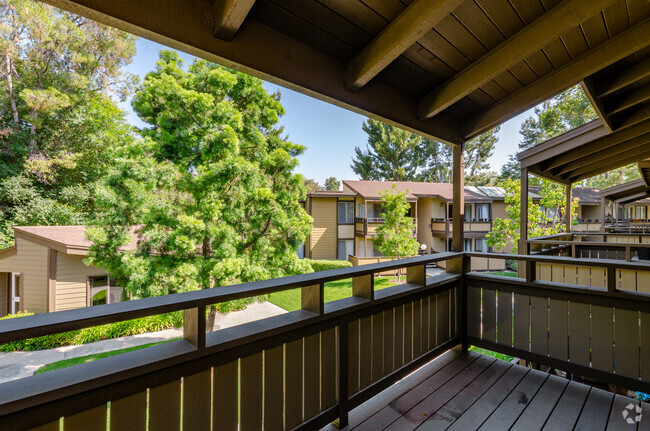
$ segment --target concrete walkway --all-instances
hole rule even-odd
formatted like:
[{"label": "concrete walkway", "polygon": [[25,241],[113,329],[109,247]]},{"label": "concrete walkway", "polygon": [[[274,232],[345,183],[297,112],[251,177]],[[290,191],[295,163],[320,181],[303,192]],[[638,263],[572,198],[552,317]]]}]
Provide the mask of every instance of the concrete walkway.
[{"label": "concrete walkway", "polygon": [[[65,346],[49,350],[0,353],[0,383],[30,376],[37,370],[47,364],[65,359],[84,356],[146,344],[164,341],[182,336],[182,329],[172,329],[163,331],[100,341],[83,345]],[[248,305],[246,309],[229,313],[216,315],[214,330],[226,328],[286,313],[284,309],[268,302],[261,302]]]}]

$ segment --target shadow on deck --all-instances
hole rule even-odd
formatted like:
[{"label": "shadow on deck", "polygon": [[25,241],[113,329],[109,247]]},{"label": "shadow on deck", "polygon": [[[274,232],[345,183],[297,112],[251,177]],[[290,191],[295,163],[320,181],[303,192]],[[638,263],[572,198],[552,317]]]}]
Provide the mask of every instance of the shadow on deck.
[{"label": "shadow on deck", "polygon": [[[452,349],[350,412],[348,430],[477,430],[590,430],[650,430],[650,404],[644,403],[580,383],[472,352],[464,353]],[[335,427],[330,425],[322,431],[335,431]]]}]

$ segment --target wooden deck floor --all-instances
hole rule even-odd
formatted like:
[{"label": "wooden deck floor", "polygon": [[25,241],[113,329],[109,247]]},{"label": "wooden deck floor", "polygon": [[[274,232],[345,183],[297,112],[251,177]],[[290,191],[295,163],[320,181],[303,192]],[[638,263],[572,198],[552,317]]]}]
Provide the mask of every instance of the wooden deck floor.
[{"label": "wooden deck floor", "polygon": [[[566,379],[471,352],[463,354],[456,351],[449,351],[424,367],[357,408],[350,413],[350,424],[345,430],[477,430],[588,430],[650,430],[650,405]],[[628,412],[628,417],[636,418],[636,406],[641,407],[641,421],[628,425],[622,413],[631,402],[635,408]],[[331,425],[324,429],[330,431],[336,429]]]}]

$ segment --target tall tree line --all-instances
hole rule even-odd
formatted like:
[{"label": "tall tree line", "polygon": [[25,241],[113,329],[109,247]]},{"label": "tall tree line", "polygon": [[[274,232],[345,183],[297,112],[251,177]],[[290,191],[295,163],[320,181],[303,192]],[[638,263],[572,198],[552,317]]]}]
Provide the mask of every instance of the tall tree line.
[{"label": "tall tree line", "polygon": [[[363,180],[415,181],[438,182],[451,182],[452,168],[452,149],[447,145],[372,119],[367,119],[361,126],[368,136],[368,140],[365,150],[356,147],[351,166],[354,172]],[[495,145],[498,141],[498,127],[467,142],[465,148],[466,184],[471,185],[486,185],[492,182],[496,174],[489,171],[490,166],[487,161],[493,154]]]}]

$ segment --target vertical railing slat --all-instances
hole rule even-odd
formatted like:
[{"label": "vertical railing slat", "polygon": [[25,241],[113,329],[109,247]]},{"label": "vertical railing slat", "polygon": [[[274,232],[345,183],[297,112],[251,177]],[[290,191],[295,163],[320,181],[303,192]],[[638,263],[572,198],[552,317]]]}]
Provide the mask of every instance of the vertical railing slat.
[{"label": "vertical railing slat", "polygon": [[650,313],[641,312],[641,320],[640,324],[641,328],[640,334],[641,334],[640,340],[641,374],[641,378],[646,381],[650,381]]},{"label": "vertical railing slat", "polygon": [[482,338],[487,341],[496,342],[496,291],[494,290],[483,288],[482,311]]},{"label": "vertical railing slat", "polygon": [[149,400],[149,430],[163,429],[167,429],[171,430],[180,429],[181,393],[181,380],[176,380],[150,389]]},{"label": "vertical railing slat", "polygon": [[303,368],[304,372],[303,381],[303,391],[304,395],[303,402],[304,421],[308,420],[320,412],[320,360],[321,356],[320,349],[320,333],[309,335],[304,338],[304,351]]},{"label": "vertical railing slat", "polygon": [[468,324],[467,331],[469,336],[472,337],[480,338],[481,334],[481,288],[469,287],[467,289],[467,311],[468,315],[467,318]]},{"label": "vertical railing slat", "polygon": [[422,340],[423,333],[422,316],[422,300],[417,300],[413,302],[413,358],[417,358],[423,353]]},{"label": "vertical railing slat", "polygon": [[394,365],[394,369],[401,367],[404,363],[404,307],[402,306],[395,307],[394,320],[394,345],[394,353],[393,357]]},{"label": "vertical railing slat", "polygon": [[147,407],[147,392],[143,391],[111,402],[110,417],[110,426],[112,430],[131,430],[136,431],[140,430],[144,431],[146,429]]},{"label": "vertical railing slat", "polygon": [[592,334],[591,338],[592,358],[592,367],[610,372],[613,371],[613,309],[610,307],[592,305]]},{"label": "vertical railing slat", "polygon": [[569,307],[569,358],[571,362],[586,366],[590,366],[590,347],[589,343],[590,335],[590,312],[588,304],[574,302],[570,302]]},{"label": "vertical railing slat", "polygon": [[617,308],[615,312],[615,373],[637,379],[639,379],[639,311],[628,310]]},{"label": "vertical railing slat", "polygon": [[564,300],[550,299],[549,310],[549,333],[548,350],[551,357],[564,360],[568,360],[568,302]]},{"label": "vertical railing slat", "polygon": [[525,351],[529,351],[529,296],[515,293],[514,296],[514,347]]},{"label": "vertical railing slat", "polygon": [[299,425],[302,421],[302,415],[303,407],[302,403],[303,383],[302,359],[303,357],[303,338],[286,343],[285,348],[285,429],[289,430]]},{"label": "vertical railing slat", "polygon": [[430,295],[429,298],[429,320],[428,318],[429,326],[429,348],[432,349],[436,347],[439,343],[437,337],[437,306],[436,295]]},{"label": "vertical railing slat", "polygon": [[355,320],[348,323],[348,370],[348,385],[349,395],[355,394],[359,389],[359,327],[360,323],[359,320]]},{"label": "vertical railing slat", "polygon": [[403,354],[404,360],[404,364],[409,363],[413,358],[413,336],[414,338],[413,329],[413,302],[409,302],[404,305],[404,350]]},{"label": "vertical railing slat", "polygon": [[383,373],[385,376],[394,370],[394,307],[384,311],[383,314]]},{"label": "vertical railing slat", "polygon": [[548,352],[548,299],[545,297],[530,296],[531,314],[531,350],[532,352],[546,356]]},{"label": "vertical railing slat", "polygon": [[107,420],[107,405],[104,404],[99,406],[86,410],[64,418],[64,423],[63,427],[64,431],[86,431],[91,429],[94,431],[101,431],[106,430]]},{"label": "vertical railing slat", "polygon": [[321,391],[321,408],[325,410],[335,405],[337,400],[337,328],[333,328],[321,332],[321,380],[322,384]]},{"label": "vertical railing slat", "polygon": [[359,389],[362,389],[368,386],[372,381],[372,371],[371,367],[372,353],[372,326],[371,315],[360,319],[359,324],[360,331],[359,336]]},{"label": "vertical railing slat", "polygon": [[240,388],[240,431],[253,431],[262,429],[263,418],[262,391],[262,351],[254,354],[241,358],[240,367],[241,367]]},{"label": "vertical railing slat", "polygon": [[183,379],[183,396],[182,419],[184,430],[206,430],[210,428],[211,418],[210,411],[212,383],[212,369],[188,376]]},{"label": "vertical railing slat", "polygon": [[[280,345],[264,351],[264,371],[263,375],[264,381],[264,393],[263,397],[264,409],[264,430],[282,430],[284,426],[284,378],[283,373],[284,351],[284,345]],[[216,386],[214,390],[220,390]]]},{"label": "vertical railing slat", "polygon": [[437,312],[437,331],[438,329],[437,339],[439,345],[449,340],[450,336],[450,315],[449,311],[450,305],[450,296],[448,290],[436,294]]},{"label": "vertical railing slat", "polygon": [[224,430],[237,429],[238,425],[239,362],[239,361],[236,360],[213,368],[213,403],[212,410],[213,430],[222,429]]},{"label": "vertical railing slat", "polygon": [[371,370],[371,379],[373,382],[379,380],[383,375],[383,348],[384,350],[383,341],[383,313],[381,312],[372,315],[372,345],[371,362],[370,366]]},{"label": "vertical railing slat", "polygon": [[508,346],[512,346],[512,321],[513,317],[512,300],[512,292],[506,291],[498,291],[497,294],[498,305],[497,318],[497,337],[498,343]]}]

